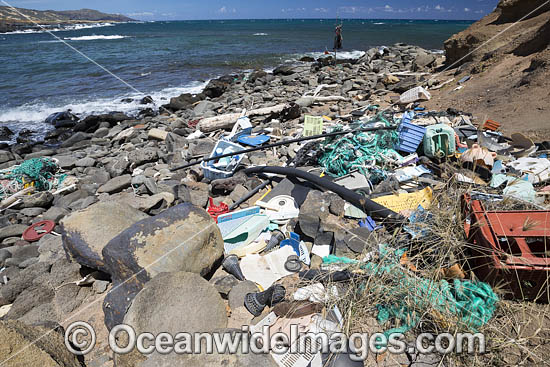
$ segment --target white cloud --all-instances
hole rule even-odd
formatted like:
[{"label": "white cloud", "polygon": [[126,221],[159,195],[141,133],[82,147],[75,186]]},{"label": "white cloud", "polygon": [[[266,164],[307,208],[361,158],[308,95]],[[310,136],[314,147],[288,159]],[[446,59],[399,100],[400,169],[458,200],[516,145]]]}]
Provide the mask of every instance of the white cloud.
[{"label": "white cloud", "polygon": [[326,8],[315,8],[314,11],[317,12],[323,13],[327,13],[330,11]]},{"label": "white cloud", "polygon": [[438,4],[438,5],[435,6],[435,10],[444,10],[444,7],[443,7]]},{"label": "white cloud", "polygon": [[465,9],[464,7],[464,11],[466,12],[470,12],[471,10],[471,9],[466,7]]},{"label": "white cloud", "polygon": [[222,6],[218,11],[218,13],[224,14],[228,12],[226,11],[228,11],[226,6]]}]

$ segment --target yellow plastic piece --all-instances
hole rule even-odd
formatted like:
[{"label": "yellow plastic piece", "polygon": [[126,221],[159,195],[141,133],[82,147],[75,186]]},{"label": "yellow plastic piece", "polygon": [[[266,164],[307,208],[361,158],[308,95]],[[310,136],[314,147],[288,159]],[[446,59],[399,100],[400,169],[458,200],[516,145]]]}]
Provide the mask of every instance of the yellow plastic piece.
[{"label": "yellow plastic piece", "polygon": [[371,200],[397,213],[407,210],[416,210],[420,204],[424,209],[428,209],[430,205],[433,197],[433,192],[431,188],[428,187],[418,192],[395,195],[390,195],[377,198]]},{"label": "yellow plastic piece", "polygon": [[272,190],[273,189],[268,189],[268,191],[257,200],[255,204],[256,206],[256,203],[263,200]]}]

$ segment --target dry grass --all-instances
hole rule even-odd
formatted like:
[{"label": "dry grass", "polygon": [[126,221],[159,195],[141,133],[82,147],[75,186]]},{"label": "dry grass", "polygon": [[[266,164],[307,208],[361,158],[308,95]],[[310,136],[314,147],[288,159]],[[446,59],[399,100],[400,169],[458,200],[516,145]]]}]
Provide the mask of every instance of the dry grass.
[{"label": "dry grass", "polygon": [[[461,203],[462,194],[475,188],[449,182],[443,191],[436,192],[430,209],[431,219],[418,224],[420,228],[429,232],[422,240],[410,241],[398,229],[393,233],[377,233],[379,243],[385,243],[393,248],[407,248],[407,259],[400,262],[406,278],[410,280],[429,279],[436,284],[446,276],[452,277],[461,276],[474,280],[475,260],[476,247],[467,241],[464,230]],[[429,357],[431,361],[440,361],[435,365],[448,366],[477,366],[544,365],[550,364],[550,310],[548,305],[516,300],[504,300],[505,292],[503,287],[497,286],[492,288],[500,297],[494,316],[478,330],[486,336],[487,353],[483,354],[437,355]],[[415,289],[402,287],[403,277],[391,272],[338,284],[339,296],[331,300],[329,308],[336,304],[341,311],[345,321],[344,331],[349,335],[355,332],[370,333],[385,331],[403,324],[389,322],[382,326],[377,324],[378,305],[406,305],[420,321],[406,335],[407,341],[413,342],[420,333],[447,333],[472,332],[450,310],[437,307],[426,299],[430,295],[423,292],[421,300]],[[387,355],[370,356],[364,365],[408,365],[411,359],[405,356],[398,357]],[[514,200],[495,203],[495,209],[528,209],[525,204]],[[527,218],[523,226],[530,229],[534,224]],[[363,272],[355,265],[353,269],[357,274]],[[443,271],[452,267],[453,271]],[[373,261],[382,262],[379,258]],[[462,273],[456,269],[464,269]]]}]

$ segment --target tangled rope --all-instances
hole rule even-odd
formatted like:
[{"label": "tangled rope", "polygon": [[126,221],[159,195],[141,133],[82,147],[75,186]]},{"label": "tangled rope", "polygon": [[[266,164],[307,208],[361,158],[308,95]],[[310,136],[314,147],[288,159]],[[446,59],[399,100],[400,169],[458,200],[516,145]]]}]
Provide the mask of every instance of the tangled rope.
[{"label": "tangled rope", "polygon": [[[467,280],[455,279],[450,283],[445,280],[435,280],[423,278],[404,268],[399,261],[405,250],[399,250],[392,253],[381,245],[381,259],[377,262],[372,261],[362,265],[361,268],[371,277],[381,278],[382,276],[387,275],[382,282],[370,282],[369,289],[362,290],[386,295],[388,300],[394,300],[395,304],[377,304],[378,315],[377,320],[382,325],[391,320],[399,321],[401,326],[390,329],[384,333],[387,338],[393,333],[404,333],[417,325],[420,321],[420,315],[430,314],[439,321],[454,320],[467,329],[475,331],[489,321],[495,311],[498,297],[487,283]],[[331,256],[323,258],[323,263],[331,263],[352,264],[356,261],[347,261]]]},{"label": "tangled rope", "polygon": [[[381,130],[383,131],[350,133],[350,134],[334,138],[326,139],[322,146],[322,151],[324,152],[319,160],[319,164],[324,167],[327,173],[340,177],[346,175],[352,171],[359,170],[364,176],[369,176],[370,171],[377,169],[377,165],[384,167],[390,161],[397,160],[400,156],[393,148],[398,140],[398,134],[396,130]],[[363,129],[366,125],[381,122],[386,126],[392,126],[383,113],[379,113],[376,117],[369,121],[358,126]]]}]

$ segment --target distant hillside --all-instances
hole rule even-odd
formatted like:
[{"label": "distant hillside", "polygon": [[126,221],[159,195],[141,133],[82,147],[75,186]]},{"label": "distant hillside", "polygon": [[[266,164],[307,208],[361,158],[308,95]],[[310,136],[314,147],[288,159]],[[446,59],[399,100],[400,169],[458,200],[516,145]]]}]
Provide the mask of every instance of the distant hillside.
[{"label": "distant hillside", "polygon": [[13,31],[21,29],[35,28],[37,23],[43,25],[80,23],[109,22],[121,22],[132,21],[133,19],[117,14],[109,14],[90,9],[73,10],[63,11],[55,11],[51,10],[41,11],[29,9],[15,8],[18,10],[4,6],[0,6],[0,32],[4,32]]}]

